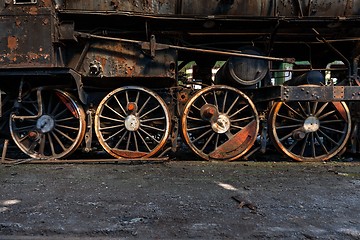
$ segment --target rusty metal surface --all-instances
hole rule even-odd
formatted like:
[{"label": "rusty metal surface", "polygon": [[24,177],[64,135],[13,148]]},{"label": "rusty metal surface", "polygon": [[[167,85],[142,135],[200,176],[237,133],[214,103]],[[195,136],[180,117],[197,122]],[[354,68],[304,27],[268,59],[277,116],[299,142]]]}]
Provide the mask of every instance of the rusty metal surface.
[{"label": "rusty metal surface", "polygon": [[275,16],[317,16],[332,16],[341,16],[358,15],[360,7],[359,1],[353,0],[315,0],[311,1],[303,0],[294,1],[290,0],[240,0],[236,1],[218,0],[127,0],[123,1],[117,0],[104,0],[100,1],[80,0],[67,0],[63,5],[64,9],[73,10],[104,11],[116,11],[133,12],[145,14],[168,15],[178,14],[179,15],[195,15],[199,16],[220,15],[249,16],[268,16],[266,17]]},{"label": "rusty metal surface", "polygon": [[162,77],[175,79],[176,50],[168,49],[157,51],[153,59],[150,55],[146,55],[139,46],[130,43],[110,42],[99,41],[95,43],[91,44],[82,64],[79,70],[83,75],[91,77],[126,77],[147,78]]},{"label": "rusty metal surface", "polygon": [[256,109],[250,98],[237,89],[223,85],[215,85],[209,87],[203,88],[190,98],[184,108],[181,120],[181,130],[184,141],[195,154],[204,159],[209,160],[217,160],[230,161],[238,159],[246,153],[254,145],[259,128],[259,117]]},{"label": "rusty metal surface", "polygon": [[67,9],[85,10],[94,11],[114,11],[136,12],[140,12],[146,14],[175,14],[176,1],[172,0],[111,0],[102,0],[96,1],[90,0],[92,1],[86,0],[69,0],[64,2],[64,8]]},{"label": "rusty metal surface", "polygon": [[310,16],[314,17],[325,16],[340,16],[359,15],[359,1],[349,0],[344,0],[340,1],[336,0],[312,0],[314,1],[302,0],[297,1],[289,0],[242,0],[238,1],[212,0],[183,0],[182,10],[182,14],[199,15],[226,15],[249,16],[255,16],[259,17],[262,16]]},{"label": "rusty metal surface", "polygon": [[35,5],[28,6],[14,6],[0,10],[0,17],[0,68],[15,67],[51,67],[55,65],[53,45],[54,23],[54,17],[50,9],[43,7],[38,7]]},{"label": "rusty metal surface", "polygon": [[279,102],[274,104],[269,115],[268,124],[269,132],[269,136],[272,142],[277,149],[289,157],[297,161],[322,161],[329,160],[341,151],[346,145],[351,133],[351,125],[352,127],[350,112],[345,102],[326,102],[322,103],[305,101],[306,102]]},{"label": "rusty metal surface", "polygon": [[255,137],[253,133],[257,131],[257,122],[254,120],[243,128],[242,130],[237,133],[230,139],[225,143],[217,148],[217,149],[209,154],[210,159],[228,159],[235,155],[242,153],[245,149],[249,147],[253,141],[254,136]]}]

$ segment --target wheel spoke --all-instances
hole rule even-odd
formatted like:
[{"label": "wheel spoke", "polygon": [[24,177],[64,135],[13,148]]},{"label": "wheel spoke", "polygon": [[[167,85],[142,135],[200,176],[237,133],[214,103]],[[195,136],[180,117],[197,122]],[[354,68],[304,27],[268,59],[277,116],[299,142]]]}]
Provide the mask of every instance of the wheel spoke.
[{"label": "wheel spoke", "polygon": [[54,130],[56,130],[54,131],[58,133],[72,142],[73,142],[75,141],[76,140],[70,137],[65,133],[64,132],[59,130],[60,129],[55,128]]},{"label": "wheel spoke", "polygon": [[301,150],[300,156],[304,156],[305,151],[306,147],[306,146],[308,143],[309,134],[306,134],[305,141],[304,139],[303,144]]},{"label": "wheel spoke", "polygon": [[44,156],[45,145],[46,141],[46,135],[44,134],[42,134],[39,141],[39,149],[38,151],[41,156]]},{"label": "wheel spoke", "polygon": [[291,117],[279,114],[277,114],[278,117],[293,121],[302,123],[305,121],[303,120],[302,120]]},{"label": "wheel spoke", "polygon": [[119,148],[117,147],[119,147],[121,143],[124,139],[127,133],[127,131],[124,132],[124,133],[117,143],[114,148],[117,149]]},{"label": "wheel spoke", "polygon": [[192,140],[193,143],[195,143],[207,135],[212,132],[212,129],[210,129],[208,130],[196,138],[197,139]]},{"label": "wheel spoke", "polygon": [[325,133],[322,131],[321,130],[321,129],[318,130],[319,132],[320,133],[334,144],[338,146],[339,146],[339,143],[335,141],[335,140],[330,137]]},{"label": "wheel spoke", "polygon": [[314,102],[313,106],[312,113],[314,116],[316,114],[317,106],[318,106],[318,102]]},{"label": "wheel spoke", "polygon": [[56,123],[61,122],[65,122],[69,121],[74,120],[74,117],[66,117],[68,118],[59,119],[55,119],[55,121]]},{"label": "wheel spoke", "polygon": [[222,112],[224,113],[225,112],[225,108],[228,94],[228,91],[225,91],[225,95],[223,101]]},{"label": "wheel spoke", "polygon": [[[339,153],[346,144],[350,136],[350,123],[351,119],[349,110],[344,102],[339,102],[336,106],[336,110],[330,108],[328,103],[313,102],[307,101],[308,102],[280,103],[276,103],[272,108],[269,115],[269,128],[274,130],[269,131],[269,135],[276,148],[291,158],[298,161],[322,161],[327,160]],[[295,119],[294,116],[300,117],[299,113],[295,113],[297,108],[303,115],[305,111],[308,115],[305,119]],[[293,108],[295,103],[300,107]],[[297,122],[300,124],[293,124]],[[341,113],[341,119],[339,116]]]},{"label": "wheel spoke", "polygon": [[319,120],[323,119],[329,116],[334,114],[336,111],[334,110],[332,111],[331,111],[325,114],[318,117]]},{"label": "wheel spoke", "polygon": [[202,98],[206,105],[208,103],[205,98],[204,95],[201,95]]},{"label": "wheel spoke", "polygon": [[[117,158],[133,158],[150,157],[159,152],[165,144],[170,133],[170,117],[166,103],[156,93],[151,90],[140,87],[133,86],[129,86],[116,89],[108,94],[99,104],[95,116],[95,132],[101,145],[108,153]],[[106,114],[106,110],[111,108],[119,113],[119,106],[123,117],[120,121],[114,118],[114,116]]]},{"label": "wheel spoke", "polygon": [[280,142],[284,142],[283,141],[288,139],[288,138],[292,137],[293,133],[291,131],[290,133],[286,135],[280,139],[279,140]]},{"label": "wheel spoke", "polygon": [[328,105],[330,103],[326,103],[322,106],[321,107],[315,115],[317,117],[321,116],[320,115],[325,109]]},{"label": "wheel spoke", "polygon": [[21,107],[18,108],[19,112],[18,116],[26,116],[30,115],[34,119],[11,119],[10,126],[12,137],[17,146],[26,154],[33,158],[49,159],[50,158],[59,159],[69,155],[75,151],[80,144],[85,134],[86,127],[85,120],[85,113],[81,106],[74,100],[70,94],[61,90],[53,89],[41,89],[41,100],[42,115],[38,116],[39,113],[38,100],[37,100],[39,89],[32,89],[23,99]]},{"label": "wheel spoke", "polygon": [[137,133],[144,144],[149,152],[151,151],[150,147],[148,145],[140,133],[140,132],[137,131],[136,133]]},{"label": "wheel spoke", "polygon": [[237,102],[239,100],[240,96],[236,96],[238,97],[234,100],[236,101],[233,101],[232,105],[230,106],[226,113],[228,116],[229,114]]},{"label": "wheel spoke", "polygon": [[217,99],[216,93],[217,92],[213,91],[214,99],[215,106],[219,109],[219,107]]},{"label": "wheel spoke", "polygon": [[64,108],[61,112],[54,116],[56,117],[54,118],[58,118],[63,115],[67,113],[68,109]]},{"label": "wheel spoke", "polygon": [[327,149],[321,140],[317,132],[315,132],[315,135],[316,139],[319,143],[324,151],[325,152],[328,154],[329,153]]},{"label": "wheel spoke", "polygon": [[243,111],[250,106],[248,105],[246,105],[240,109],[233,114],[229,117],[230,119],[234,117],[236,115]]},{"label": "wheel spoke", "polygon": [[253,116],[248,116],[250,117],[246,117],[238,119],[232,120],[231,118],[230,121],[231,123],[242,122],[253,120],[256,118]]},{"label": "wheel spoke", "polygon": [[294,128],[298,128],[302,126],[302,124],[296,124],[294,125],[280,126],[276,127],[277,130],[283,129]]},{"label": "wheel spoke", "polygon": [[156,118],[152,118],[144,120],[140,120],[141,123],[148,122],[158,121],[161,120],[165,120],[165,117],[160,117]]},{"label": "wheel spoke", "polygon": [[214,137],[215,133],[212,133],[212,134],[208,139],[202,148],[201,151],[204,151],[205,149],[208,145],[213,137]]},{"label": "wheel spoke", "polygon": [[226,86],[218,86],[214,85],[202,89],[193,96],[187,103],[184,108],[184,112],[181,119],[182,133],[184,140],[193,152],[204,159],[209,160],[234,160],[240,157],[248,151],[256,140],[259,124],[257,112],[253,103],[248,97],[237,89]]},{"label": "wheel spoke", "polygon": [[103,140],[106,142],[107,142],[122,132],[125,131],[125,128],[123,128],[121,129],[110,136],[107,138]]},{"label": "wheel spoke", "polygon": [[132,132],[135,144],[135,150],[138,151],[139,151],[137,139],[135,132]]},{"label": "wheel spoke", "polygon": [[305,119],[305,117],[300,114],[290,106],[288,104],[284,103],[282,104],[286,107],[292,112],[296,115],[300,117],[301,119]]},{"label": "wheel spoke", "polygon": [[323,124],[337,123],[341,123],[344,121],[340,119],[335,119],[337,120],[332,120],[320,121],[321,126]]},{"label": "wheel spoke", "polygon": [[300,102],[297,102],[298,105],[301,113],[304,115],[302,116],[308,116],[308,113],[301,104]]},{"label": "wheel spoke", "polygon": [[140,128],[139,130],[144,133],[154,141],[157,143],[159,143],[161,142],[156,139],[151,135],[142,129]]},{"label": "wheel spoke", "polygon": [[118,104],[118,105],[124,114],[126,115],[126,111],[124,109],[122,105],[118,99],[116,95],[114,95],[114,98]]},{"label": "wheel spoke", "polygon": [[165,129],[162,129],[158,128],[148,125],[144,124],[140,124],[141,128],[142,127],[148,128],[159,132],[165,132]]},{"label": "wheel spoke", "polygon": [[53,155],[54,157],[55,153],[56,155],[55,150],[52,138],[50,134],[48,133],[46,134],[49,140],[49,143],[51,151],[51,155]]},{"label": "wheel spoke", "polygon": [[132,135],[130,131],[128,133],[128,138],[126,146],[126,150],[129,150],[130,141],[131,139],[131,135]]},{"label": "wheel spoke", "polygon": [[314,134],[312,131],[310,134],[311,138],[311,142],[312,154],[313,157],[316,157],[315,142],[314,138]]},{"label": "wheel spoke", "polygon": [[160,108],[159,104],[158,106],[150,110],[144,114],[140,116],[140,119],[143,118],[149,114],[155,111]]},{"label": "wheel spoke", "polygon": [[55,106],[51,113],[51,115],[55,115],[55,114],[58,110],[60,106],[60,101],[58,101]]},{"label": "wheel spoke", "polygon": [[35,128],[35,126],[33,125],[29,125],[31,126],[25,126],[14,129],[13,131],[18,132],[24,131],[25,130],[29,130]]},{"label": "wheel spoke", "polygon": [[141,108],[138,112],[139,116],[143,110],[150,100],[151,98],[151,96],[149,96]]},{"label": "wheel spoke", "polygon": [[125,117],[118,112],[107,104],[105,104],[105,106],[118,116],[123,119],[125,119]]},{"label": "wheel spoke", "polygon": [[295,140],[294,141],[291,146],[287,148],[289,151],[293,151],[292,150],[298,142],[299,141]]},{"label": "wheel spoke", "polygon": [[340,133],[340,134],[344,134],[346,132],[344,130],[340,131],[342,130],[338,130],[333,128],[322,126],[320,126],[320,128],[330,131]]},{"label": "wheel spoke", "polygon": [[108,117],[101,115],[98,117],[105,119],[113,121],[118,122],[124,123],[124,120],[122,119],[117,119],[109,117]]},{"label": "wheel spoke", "polygon": [[51,132],[52,135],[55,139],[62,149],[64,151],[66,151],[66,147],[64,146],[62,142],[54,132]]},{"label": "wheel spoke", "polygon": [[194,131],[206,128],[210,128],[209,127],[211,128],[211,125],[204,125],[202,126],[196,127],[188,129],[186,130],[189,131]]},{"label": "wheel spoke", "polygon": [[63,128],[70,130],[77,131],[80,129],[78,127],[74,127],[58,124],[55,126]]},{"label": "wheel spoke", "polygon": [[105,127],[100,127],[99,129],[100,131],[112,129],[126,126],[123,124],[116,124],[118,125],[114,125]]}]

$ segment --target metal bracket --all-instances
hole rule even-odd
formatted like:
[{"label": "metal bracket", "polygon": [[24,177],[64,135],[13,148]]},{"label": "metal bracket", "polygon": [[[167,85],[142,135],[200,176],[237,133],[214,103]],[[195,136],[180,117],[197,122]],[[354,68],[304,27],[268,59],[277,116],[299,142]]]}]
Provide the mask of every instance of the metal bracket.
[{"label": "metal bracket", "polygon": [[344,86],[334,86],[333,89],[333,98],[336,99],[340,99],[340,100],[344,99]]},{"label": "metal bracket", "polygon": [[93,123],[93,117],[95,112],[94,109],[90,108],[91,109],[88,109],[86,113],[87,113],[87,128],[84,139],[85,143],[85,147],[84,151],[86,152],[90,152],[92,150],[91,145],[92,141]]}]

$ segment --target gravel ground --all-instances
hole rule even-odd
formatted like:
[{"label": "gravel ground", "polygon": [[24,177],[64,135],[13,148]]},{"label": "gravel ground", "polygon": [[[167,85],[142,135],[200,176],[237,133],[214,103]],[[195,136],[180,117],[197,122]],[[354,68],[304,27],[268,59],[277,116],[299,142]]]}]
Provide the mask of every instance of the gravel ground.
[{"label": "gravel ground", "polygon": [[73,164],[41,165],[27,164],[12,166],[0,165],[0,239],[190,239],[356,239],[360,239],[360,162],[295,163],[291,162],[232,162],[173,161],[159,164]]}]

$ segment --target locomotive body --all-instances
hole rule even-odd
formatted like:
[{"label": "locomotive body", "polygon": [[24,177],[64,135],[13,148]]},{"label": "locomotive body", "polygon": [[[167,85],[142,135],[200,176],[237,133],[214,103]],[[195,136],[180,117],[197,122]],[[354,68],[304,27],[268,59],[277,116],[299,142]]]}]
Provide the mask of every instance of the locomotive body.
[{"label": "locomotive body", "polygon": [[[360,1],[348,0],[315,1],[265,0],[250,1],[244,0],[162,0],[91,1],[87,0],[0,0],[0,70],[2,98],[2,135],[10,137],[23,152],[34,159],[49,159],[70,157],[77,150],[89,152],[103,149],[113,157],[122,159],[147,158],[165,154],[167,147],[176,152],[180,145],[178,139],[179,131],[183,140],[195,154],[206,160],[236,160],[248,153],[250,149],[265,151],[269,144],[274,146],[282,153],[293,159],[301,161],[324,161],[335,156],[348,146],[353,152],[357,151],[358,118],[356,110],[360,96],[358,72],[360,29]],[[195,64],[191,81],[184,77],[183,70],[191,63]],[[214,77],[212,69],[216,66],[221,66]]]}]

